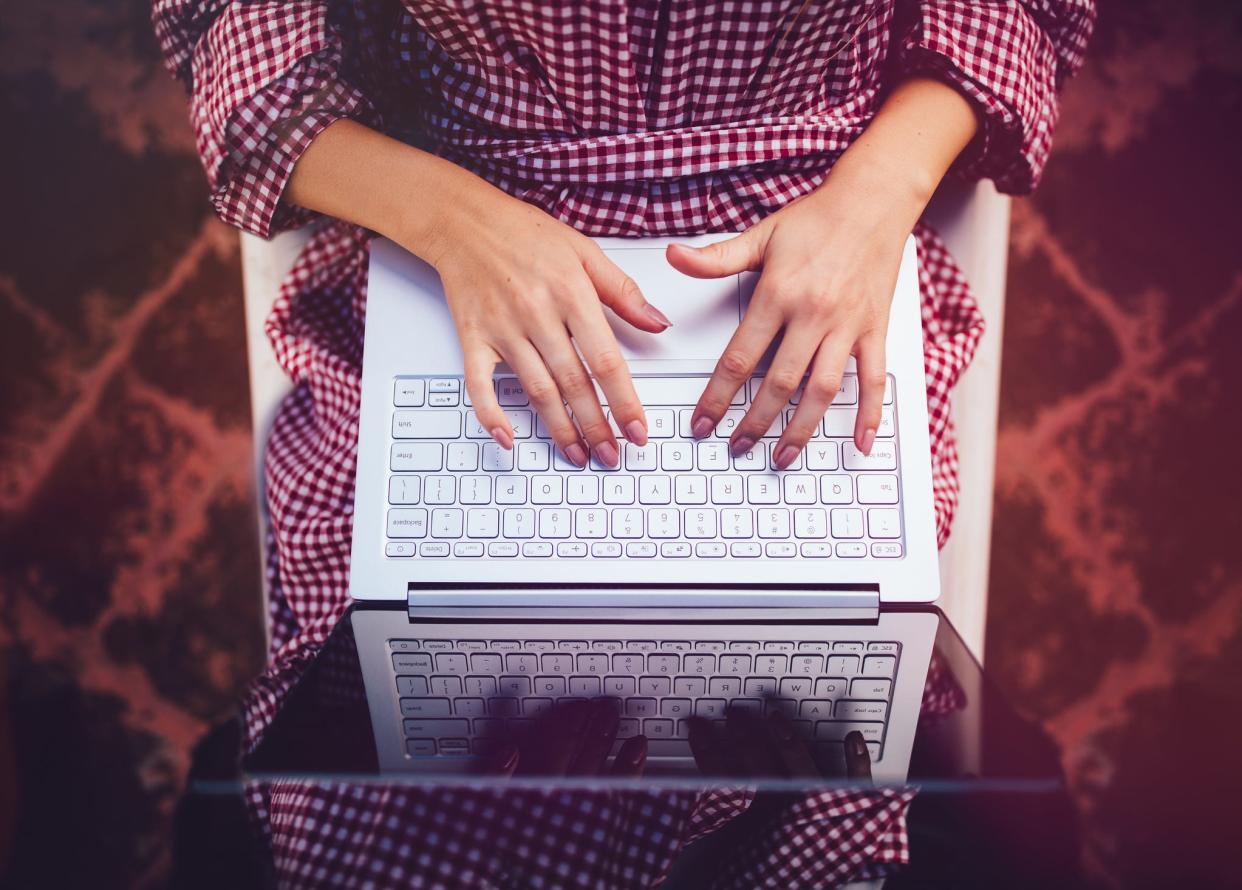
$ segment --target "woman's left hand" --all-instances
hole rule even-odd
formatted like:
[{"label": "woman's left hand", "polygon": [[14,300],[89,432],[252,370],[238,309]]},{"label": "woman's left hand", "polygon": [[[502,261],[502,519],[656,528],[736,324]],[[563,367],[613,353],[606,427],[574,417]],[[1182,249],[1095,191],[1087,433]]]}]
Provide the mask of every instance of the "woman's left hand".
[{"label": "woman's left hand", "polygon": [[831,176],[819,189],[773,214],[736,237],[701,248],[673,244],[667,251],[668,261],[681,272],[696,277],[718,277],[762,268],[746,314],[720,359],[692,417],[692,429],[697,439],[711,434],[776,337],[783,335],[753,404],[731,434],[731,452],[741,455],[760,441],[806,378],[801,398],[772,453],[772,462],[782,470],[792,464],[811,438],[837,394],[849,354],[855,354],[860,392],[854,442],[862,452],[869,453],[881,420],[886,379],[885,346],[890,308],[905,240],[911,229],[910,214],[899,198],[846,178],[833,182]]}]

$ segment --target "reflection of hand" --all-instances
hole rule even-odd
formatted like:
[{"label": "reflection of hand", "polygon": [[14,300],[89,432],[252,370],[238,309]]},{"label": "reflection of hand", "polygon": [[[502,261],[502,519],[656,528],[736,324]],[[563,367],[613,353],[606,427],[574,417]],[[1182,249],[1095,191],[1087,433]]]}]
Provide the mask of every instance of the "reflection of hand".
[{"label": "reflection of hand", "polygon": [[515,742],[504,742],[485,763],[484,771],[507,776],[591,776],[608,775],[624,778],[638,777],[643,774],[647,753],[647,739],[643,736],[632,737],[623,744],[609,769],[607,764],[608,754],[616,739],[619,721],[615,702],[603,698],[555,707],[534,720],[529,730]]},{"label": "reflection of hand", "polygon": [[[775,712],[765,719],[739,712],[730,711],[723,729],[708,721],[697,717],[689,719],[689,741],[700,771],[706,776],[745,778],[839,778],[839,765],[833,761],[817,763],[806,744],[798,736],[794,725],[783,713]],[[846,735],[843,746],[845,777],[867,784],[871,783],[871,764],[865,741],[861,733],[854,731]]]}]

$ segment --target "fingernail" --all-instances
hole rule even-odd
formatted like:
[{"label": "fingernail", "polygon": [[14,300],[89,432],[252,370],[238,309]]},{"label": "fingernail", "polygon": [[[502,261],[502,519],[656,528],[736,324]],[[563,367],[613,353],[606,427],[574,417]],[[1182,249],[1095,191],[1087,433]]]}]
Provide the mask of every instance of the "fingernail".
[{"label": "fingernail", "polygon": [[746,453],[755,445],[755,438],[748,436],[742,436],[733,442],[731,449],[731,454],[736,457]]},{"label": "fingernail", "polygon": [[636,742],[630,749],[628,759],[628,765],[632,767],[638,767],[644,762],[647,756],[647,747],[645,737],[641,743]]},{"label": "fingernail", "polygon": [[619,462],[619,457],[617,449],[611,442],[604,442],[595,446],[595,454],[600,463],[608,467],[616,467]]},{"label": "fingernail", "polygon": [[692,434],[694,438],[701,439],[709,436],[715,427],[710,418],[701,415],[692,422]]},{"label": "fingernail", "polygon": [[850,741],[852,754],[857,757],[867,756],[868,752],[865,740],[861,733],[855,732],[850,732]]},{"label": "fingernail", "polygon": [[647,432],[643,423],[637,420],[631,420],[625,427],[625,434],[628,440],[641,447],[645,445],[647,441]]},{"label": "fingernail", "polygon": [[519,755],[519,749],[515,746],[510,746],[510,749],[504,758],[502,764],[502,769],[506,771],[515,768]]},{"label": "fingernail", "polygon": [[666,328],[671,327],[672,323],[670,319],[656,307],[650,304],[646,304],[644,308],[644,312],[650,319]]},{"label": "fingernail", "polygon": [[875,440],[876,432],[875,428],[867,428],[864,432],[861,443],[861,450],[865,455],[869,455]]},{"label": "fingernail", "polygon": [[565,449],[565,454],[570,462],[579,467],[585,467],[587,462],[587,455],[586,451],[580,443],[574,443]]},{"label": "fingernail", "polygon": [[775,462],[779,469],[786,469],[796,459],[798,452],[798,447],[788,444],[781,447],[778,451],[775,457]]},{"label": "fingernail", "polygon": [[504,428],[498,426],[489,430],[492,436],[501,447],[507,450],[511,450],[513,445],[512,439]]}]

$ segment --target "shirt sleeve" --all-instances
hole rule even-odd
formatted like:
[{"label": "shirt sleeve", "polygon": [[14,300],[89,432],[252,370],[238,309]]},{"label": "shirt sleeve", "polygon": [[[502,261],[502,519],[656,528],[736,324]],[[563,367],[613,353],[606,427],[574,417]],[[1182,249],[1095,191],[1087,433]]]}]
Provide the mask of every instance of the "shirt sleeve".
[{"label": "shirt sleeve", "polygon": [[896,49],[898,75],[927,74],[946,80],[968,98],[980,113],[980,133],[955,164],[956,172],[968,178],[992,178],[1000,191],[1015,194],[1028,192],[1036,186],[1048,156],[1058,112],[1058,94],[1067,79],[1080,68],[1095,19],[1095,0],[920,0],[911,28],[899,37]]},{"label": "shirt sleeve", "polygon": [[378,127],[378,116],[371,102],[346,71],[345,54],[351,39],[347,15],[332,10],[332,0],[154,0],[153,21],[167,67],[188,89],[196,144],[207,174],[213,207],[224,221],[264,237],[307,223],[315,215],[281,200],[295,163],[312,140],[331,123],[347,116]]}]

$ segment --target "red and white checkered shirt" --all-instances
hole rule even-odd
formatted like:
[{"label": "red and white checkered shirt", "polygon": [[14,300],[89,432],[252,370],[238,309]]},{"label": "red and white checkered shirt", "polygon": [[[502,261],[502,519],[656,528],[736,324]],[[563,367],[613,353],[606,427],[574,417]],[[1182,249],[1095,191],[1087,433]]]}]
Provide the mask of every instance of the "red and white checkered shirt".
[{"label": "red and white checkered shirt", "polygon": [[[283,202],[282,194],[300,152],[332,121],[348,116],[429,148],[592,236],[738,231],[818,186],[836,159],[864,130],[894,80],[917,73],[941,77],[967,95],[981,114],[981,133],[955,165],[960,176],[992,178],[1006,192],[1032,189],[1049,152],[1060,86],[1080,65],[1094,17],[1093,0],[809,0],[503,2],[491,0],[154,0],[154,23],[169,67],[190,91],[193,123],[216,209],[226,221],[264,236],[310,221],[313,215]],[[278,358],[297,385],[281,410],[269,440],[266,465],[272,536],[273,663],[247,704],[251,739],[259,736],[284,692],[346,606],[366,276],[367,234],[335,221],[318,230],[286,281],[267,327]],[[436,820],[506,818],[469,797],[419,811],[418,793],[317,787],[259,794],[256,807],[288,884],[486,886],[492,879]],[[669,799],[590,806],[578,799],[530,803],[522,818],[532,824],[561,812],[590,842],[510,853],[530,886],[645,886],[656,882],[681,845],[746,807]],[[885,793],[825,792],[809,797],[800,816],[743,852],[727,886],[824,886],[904,858],[904,801]],[[949,392],[975,350],[984,322],[961,273],[934,232],[917,227],[938,539],[945,541],[957,498],[957,458],[949,415]]]}]

